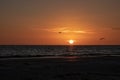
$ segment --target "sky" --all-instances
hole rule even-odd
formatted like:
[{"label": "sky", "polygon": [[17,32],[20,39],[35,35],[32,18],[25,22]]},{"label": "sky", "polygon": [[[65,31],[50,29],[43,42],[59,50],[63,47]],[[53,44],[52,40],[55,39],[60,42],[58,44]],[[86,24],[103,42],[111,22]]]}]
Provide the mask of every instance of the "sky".
[{"label": "sky", "polygon": [[71,39],[75,41],[74,45],[120,45],[120,36],[119,38],[120,30],[120,4],[120,0],[0,0],[0,45],[65,45],[69,44],[67,40],[72,40]]}]

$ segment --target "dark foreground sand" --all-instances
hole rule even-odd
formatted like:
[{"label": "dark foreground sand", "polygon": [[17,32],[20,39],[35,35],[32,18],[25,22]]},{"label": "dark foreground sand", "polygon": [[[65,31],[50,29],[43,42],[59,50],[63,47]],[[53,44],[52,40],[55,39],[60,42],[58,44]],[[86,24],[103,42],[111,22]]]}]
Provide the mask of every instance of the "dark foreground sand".
[{"label": "dark foreground sand", "polygon": [[64,57],[47,57],[39,58],[41,57],[33,58],[1,58],[0,61],[0,80],[120,80],[120,57],[111,56],[101,57],[83,57],[71,56],[68,56]]}]

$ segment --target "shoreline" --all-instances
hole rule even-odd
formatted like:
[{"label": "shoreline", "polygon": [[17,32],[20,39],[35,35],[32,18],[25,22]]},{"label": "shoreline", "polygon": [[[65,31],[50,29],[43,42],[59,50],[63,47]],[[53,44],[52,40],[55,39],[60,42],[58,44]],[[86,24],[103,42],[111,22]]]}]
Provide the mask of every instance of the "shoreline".
[{"label": "shoreline", "polygon": [[50,59],[54,58],[52,59],[57,58],[69,58],[69,57],[73,58],[71,57],[76,58],[89,58],[102,57],[120,57],[120,55],[98,55],[100,56],[94,55],[38,55],[36,56],[0,56],[0,60],[5,59],[37,59],[37,58],[41,59],[39,58],[44,59]]},{"label": "shoreline", "polygon": [[69,56],[55,57],[49,56],[51,57],[44,57],[32,58],[34,57],[28,58],[18,58],[4,59],[6,58],[0,59],[0,79],[5,80],[10,80],[8,79],[17,80],[120,80],[120,68],[119,70],[120,64],[120,57],[118,56],[109,56],[89,57],[85,57]]}]

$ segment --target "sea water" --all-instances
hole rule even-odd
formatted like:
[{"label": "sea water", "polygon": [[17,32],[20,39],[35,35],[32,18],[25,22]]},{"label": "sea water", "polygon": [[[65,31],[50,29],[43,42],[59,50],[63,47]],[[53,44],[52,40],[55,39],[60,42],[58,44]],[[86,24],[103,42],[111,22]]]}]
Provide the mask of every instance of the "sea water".
[{"label": "sea water", "polygon": [[119,56],[120,54],[120,45],[100,45],[102,46],[98,45],[1,45],[0,48],[0,57],[7,56],[52,56],[50,55],[55,56],[59,56],[63,55],[62,56],[69,55],[84,56],[82,55],[87,56],[94,56],[109,55],[115,55]]}]

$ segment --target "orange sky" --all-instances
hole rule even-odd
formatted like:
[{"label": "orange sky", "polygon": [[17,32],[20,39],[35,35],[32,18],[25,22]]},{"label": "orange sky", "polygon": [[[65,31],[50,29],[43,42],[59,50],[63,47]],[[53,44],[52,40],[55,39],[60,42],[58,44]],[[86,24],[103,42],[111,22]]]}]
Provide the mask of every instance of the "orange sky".
[{"label": "orange sky", "polygon": [[[119,10],[120,4],[120,0],[103,0],[105,1],[99,0],[87,0],[83,1],[79,0],[67,0],[69,1],[62,0],[58,1],[54,0],[30,0],[32,1],[18,0],[19,1],[11,0],[12,1],[6,0],[8,1],[0,1],[0,7],[1,12],[0,15],[0,45],[66,45],[68,44],[68,40],[72,39],[75,40],[75,45],[120,45],[120,36],[119,38],[120,30],[120,22],[119,24],[120,18],[120,8]],[[100,39],[100,38],[105,38],[101,40]]]}]

